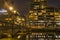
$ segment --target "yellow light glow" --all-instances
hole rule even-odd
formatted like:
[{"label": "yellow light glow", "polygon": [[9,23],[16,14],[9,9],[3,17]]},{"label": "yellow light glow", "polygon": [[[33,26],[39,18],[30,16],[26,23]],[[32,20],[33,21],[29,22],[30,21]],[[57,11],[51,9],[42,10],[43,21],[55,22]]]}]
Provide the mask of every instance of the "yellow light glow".
[{"label": "yellow light glow", "polygon": [[56,12],[55,11],[55,15],[60,15],[60,13]]},{"label": "yellow light glow", "polygon": [[10,10],[13,10],[13,7],[9,7]]},{"label": "yellow light glow", "polygon": [[13,19],[11,18],[5,18],[5,20],[9,20],[9,21]]},{"label": "yellow light glow", "polygon": [[54,19],[60,21],[60,18],[56,18]]},{"label": "yellow light glow", "polygon": [[21,20],[21,18],[16,19],[19,20]]},{"label": "yellow light glow", "polygon": [[32,13],[35,15],[37,15],[37,13]]},{"label": "yellow light glow", "polygon": [[33,13],[32,9],[31,11],[30,9],[29,13]]},{"label": "yellow light glow", "polygon": [[20,38],[21,36],[20,35],[16,38]]},{"label": "yellow light glow", "polygon": [[34,0],[34,2],[40,2],[40,0]]},{"label": "yellow light glow", "polygon": [[8,18],[5,18],[5,20],[8,20]]},{"label": "yellow light glow", "polygon": [[29,18],[32,18],[34,16],[30,15],[29,14]]},{"label": "yellow light glow", "polygon": [[42,13],[46,13],[46,10],[41,10]]},{"label": "yellow light glow", "polygon": [[0,25],[1,26],[2,26],[1,22]]},{"label": "yellow light glow", "polygon": [[42,15],[44,13],[38,13],[38,15]]},{"label": "yellow light glow", "polygon": [[21,17],[17,16],[17,20],[21,20]]},{"label": "yellow light glow", "polygon": [[25,21],[23,17],[22,20],[23,21]]},{"label": "yellow light glow", "polygon": [[14,10],[14,14],[15,13],[18,11]]},{"label": "yellow light glow", "polygon": [[34,8],[34,9],[38,9],[40,6],[39,5],[35,5]]}]

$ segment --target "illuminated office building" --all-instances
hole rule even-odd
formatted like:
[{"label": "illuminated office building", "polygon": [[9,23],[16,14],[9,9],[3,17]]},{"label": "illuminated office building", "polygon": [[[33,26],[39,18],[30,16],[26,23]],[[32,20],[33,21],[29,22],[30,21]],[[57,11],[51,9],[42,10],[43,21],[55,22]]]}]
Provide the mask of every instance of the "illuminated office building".
[{"label": "illuminated office building", "polygon": [[[46,14],[46,8],[45,10],[46,6],[46,1],[44,0],[33,0],[33,3],[31,4],[31,8],[29,12],[29,24],[30,28],[39,28],[37,29],[41,28],[45,28],[45,23],[43,23],[45,20],[43,14]],[[41,17],[40,18],[40,16],[41,16]]]},{"label": "illuminated office building", "polygon": [[[36,28],[37,29],[46,28],[50,29],[54,29],[56,26],[56,24],[55,26],[56,22],[60,20],[59,17],[60,19],[59,15],[60,17],[59,12],[60,11],[56,8],[52,7],[48,7],[47,4],[46,0],[34,0],[32,4],[31,3],[31,8],[28,15],[29,16],[28,19],[29,26],[28,27],[35,29]],[[43,6],[42,7],[42,5],[43,5]],[[59,24],[59,23],[58,22],[58,24]]]},{"label": "illuminated office building", "polygon": [[[29,11],[29,15],[28,22],[29,20],[28,24],[29,22],[29,26],[27,27],[32,28],[30,29],[35,31],[31,32],[31,34],[27,35],[26,38],[28,40],[60,40],[59,34],[60,36],[59,32],[60,24],[60,13],[58,9],[53,7],[47,7],[47,1],[45,0],[33,0],[33,3],[31,5],[31,9]],[[40,32],[42,31],[37,29],[41,29],[44,31]],[[59,30],[56,30],[57,29]],[[37,33],[36,31],[37,30]],[[39,32],[38,33],[38,31],[39,31]],[[57,33],[57,31],[58,31],[58,32]]]}]

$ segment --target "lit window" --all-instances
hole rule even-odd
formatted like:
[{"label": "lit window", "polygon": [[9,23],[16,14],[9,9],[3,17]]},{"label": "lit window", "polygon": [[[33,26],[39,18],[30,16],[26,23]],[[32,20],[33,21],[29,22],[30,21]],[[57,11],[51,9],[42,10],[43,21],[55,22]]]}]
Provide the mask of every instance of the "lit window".
[{"label": "lit window", "polygon": [[38,15],[42,15],[42,13],[38,13]]},{"label": "lit window", "polygon": [[42,0],[40,1],[44,1],[46,0]]},{"label": "lit window", "polygon": [[29,24],[32,26],[35,24],[31,23]]},{"label": "lit window", "polygon": [[44,27],[46,26],[41,25],[43,26],[39,25],[38,24],[38,29],[46,28]]},{"label": "lit window", "polygon": [[14,22],[14,24],[19,24],[16,22]]},{"label": "lit window", "polygon": [[55,23],[58,25],[60,25],[60,23]]},{"label": "lit window", "polygon": [[56,38],[60,38],[60,35],[57,35]]},{"label": "lit window", "polygon": [[60,13],[55,12],[55,15],[60,15]]},{"label": "lit window", "polygon": [[29,35],[28,34],[29,38],[28,40],[30,39],[31,40],[45,40],[44,37],[46,36],[42,35],[38,34],[40,33],[31,33],[33,34]]},{"label": "lit window", "polygon": [[33,20],[34,18],[34,20],[38,20],[38,16],[34,16]]},{"label": "lit window", "polygon": [[31,22],[33,21],[28,21]]},{"label": "lit window", "polygon": [[28,34],[26,37],[26,40],[30,39],[29,38]]},{"label": "lit window", "polygon": [[5,18],[5,20],[12,20],[12,18]]},{"label": "lit window", "polygon": [[5,18],[5,20],[8,20],[8,18]]},{"label": "lit window", "polygon": [[22,20],[22,18],[17,16],[17,20]]},{"label": "lit window", "polygon": [[30,15],[33,15],[33,13],[30,13]]},{"label": "lit window", "polygon": [[51,12],[50,15],[54,15],[55,14]]},{"label": "lit window", "polygon": [[33,11],[29,11],[29,13],[33,13]]},{"label": "lit window", "polygon": [[24,17],[23,19],[22,17],[22,21],[25,21]]},{"label": "lit window", "polygon": [[20,38],[21,36],[20,35],[16,38]]},{"label": "lit window", "polygon": [[40,6],[39,5],[35,5],[34,8],[35,9],[39,9]]},{"label": "lit window", "polygon": [[1,22],[0,25],[1,26],[2,26]]},{"label": "lit window", "polygon": [[46,21],[40,20],[37,22],[42,22],[42,23]]},{"label": "lit window", "polygon": [[30,15],[29,14],[29,18],[32,18],[34,16]]},{"label": "lit window", "polygon": [[46,10],[41,10],[42,13],[46,13]]},{"label": "lit window", "polygon": [[42,10],[44,8],[46,7],[43,5],[41,5]]},{"label": "lit window", "polygon": [[60,21],[56,21],[54,21],[58,23],[59,22],[60,22]]},{"label": "lit window", "polygon": [[59,21],[60,21],[60,18],[54,18]]},{"label": "lit window", "polygon": [[12,20],[12,18],[9,18],[9,20]]},{"label": "lit window", "polygon": [[59,18],[60,18],[60,15],[57,15],[54,17]]},{"label": "lit window", "polygon": [[40,2],[40,0],[34,0],[34,2]]},{"label": "lit window", "polygon": [[37,13],[32,13],[35,15],[37,15]]},{"label": "lit window", "polygon": [[3,24],[4,26],[6,25],[4,24]]}]

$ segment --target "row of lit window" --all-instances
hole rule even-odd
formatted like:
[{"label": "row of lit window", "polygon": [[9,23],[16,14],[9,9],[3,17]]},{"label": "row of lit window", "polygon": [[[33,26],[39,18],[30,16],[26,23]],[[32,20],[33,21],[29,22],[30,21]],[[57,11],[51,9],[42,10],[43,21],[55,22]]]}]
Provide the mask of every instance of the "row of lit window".
[{"label": "row of lit window", "polygon": [[[24,21],[26,20],[23,18],[18,18],[17,16],[17,20]],[[13,19],[11,18],[5,18],[5,20],[10,21]]]},{"label": "row of lit window", "polygon": [[60,25],[60,24],[48,24],[50,23],[46,24],[48,23],[44,24],[40,23],[39,24],[37,23],[33,23],[35,24],[31,23],[28,25],[33,26],[49,26],[47,27],[53,26],[53,27],[58,25],[59,27]]},{"label": "row of lit window", "polygon": [[5,24],[0,23],[0,26],[5,25]]},{"label": "row of lit window", "polygon": [[[25,22],[20,23],[16,22],[14,22],[14,24],[19,25],[20,25],[24,26],[25,24]],[[12,26],[12,24],[6,24],[0,23],[0,26]]]},{"label": "row of lit window", "polygon": [[37,2],[44,1],[46,0],[34,0],[34,2]]},{"label": "row of lit window", "polygon": [[60,38],[40,38],[36,37],[38,38],[27,38],[27,40],[60,40]]},{"label": "row of lit window", "polygon": [[60,40],[60,35],[53,35],[55,34],[48,36],[50,35],[47,35],[43,33],[34,33],[30,35],[28,35],[26,36],[27,40],[51,40],[55,39],[56,40]]},{"label": "row of lit window", "polygon": [[60,16],[50,17],[52,16],[48,17],[50,16],[47,17],[39,16],[40,17],[36,16],[29,16],[29,19],[34,20],[58,20],[56,21],[60,20]]},{"label": "row of lit window", "polygon": [[5,20],[10,21],[13,19],[11,18],[5,18]]},{"label": "row of lit window", "polygon": [[[51,38],[54,36],[48,36],[50,35],[43,36],[45,35],[31,35],[30,38],[35,38],[33,37],[38,38],[46,38],[46,37],[47,36],[47,38]],[[53,38],[60,38],[60,35],[56,36]]]},{"label": "row of lit window", "polygon": [[56,24],[52,23],[32,23],[34,22],[28,24],[31,26],[46,26],[51,27],[51,26],[55,27],[59,27],[60,25],[60,23],[54,23]]},{"label": "row of lit window", "polygon": [[0,23],[0,26],[11,26],[11,24]]},{"label": "row of lit window", "polygon": [[53,21],[49,20],[50,21],[42,20],[32,20],[34,21],[30,20],[29,21],[29,22],[33,22],[40,23],[49,23],[47,22],[51,23],[58,22],[56,23],[60,22],[60,21],[55,21],[57,20]]},{"label": "row of lit window", "polygon": [[32,8],[35,9],[43,9],[47,6],[43,5],[39,6],[41,5],[36,5]]},{"label": "row of lit window", "polygon": [[41,10],[41,12],[35,12],[37,11],[33,12],[35,11],[29,11],[30,15],[41,15],[45,13],[45,15],[49,15],[60,16],[60,13],[56,13],[50,12],[51,13],[46,13],[46,10]]}]

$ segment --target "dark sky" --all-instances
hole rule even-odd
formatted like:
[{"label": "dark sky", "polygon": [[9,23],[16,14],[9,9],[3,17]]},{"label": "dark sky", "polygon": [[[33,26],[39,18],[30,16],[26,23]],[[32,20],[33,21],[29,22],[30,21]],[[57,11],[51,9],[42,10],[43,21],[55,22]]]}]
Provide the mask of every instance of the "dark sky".
[{"label": "dark sky", "polygon": [[[30,7],[31,0],[14,0],[14,3],[16,7],[21,14],[27,14]],[[50,6],[56,7],[59,8],[60,6],[60,0],[47,0],[47,5]]]}]

